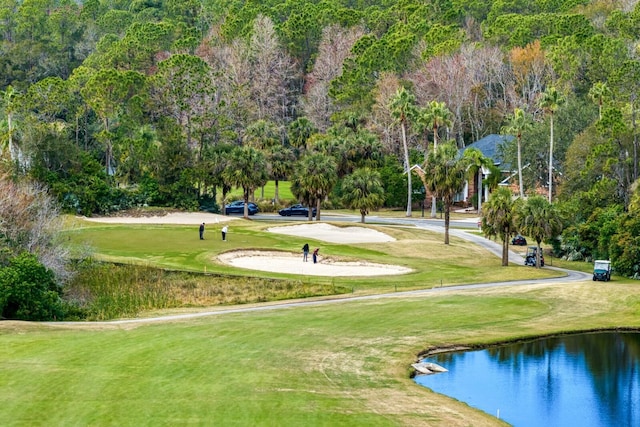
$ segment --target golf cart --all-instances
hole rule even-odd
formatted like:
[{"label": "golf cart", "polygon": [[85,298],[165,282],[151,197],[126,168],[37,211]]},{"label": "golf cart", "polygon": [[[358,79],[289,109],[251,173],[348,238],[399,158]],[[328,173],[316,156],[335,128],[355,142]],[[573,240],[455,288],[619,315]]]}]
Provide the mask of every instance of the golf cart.
[{"label": "golf cart", "polygon": [[[536,266],[537,248],[536,246],[529,246],[525,257],[524,265],[527,266]],[[540,264],[542,268],[544,265],[544,257],[541,253]],[[542,248],[541,251],[542,253]]]},{"label": "golf cart", "polygon": [[611,262],[608,260],[596,260],[594,263],[593,281],[599,280],[604,281],[609,281],[611,274]]}]

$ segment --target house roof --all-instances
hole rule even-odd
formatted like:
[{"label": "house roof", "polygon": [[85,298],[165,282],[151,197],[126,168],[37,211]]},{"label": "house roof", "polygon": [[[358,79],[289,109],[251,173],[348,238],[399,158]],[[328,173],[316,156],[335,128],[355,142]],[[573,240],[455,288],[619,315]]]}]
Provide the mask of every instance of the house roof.
[{"label": "house roof", "polygon": [[511,166],[503,162],[499,148],[503,144],[510,142],[515,138],[511,135],[506,135],[490,134],[470,144],[460,151],[463,152],[469,148],[476,148],[480,150],[484,156],[493,160],[494,164],[502,170],[509,170]]}]

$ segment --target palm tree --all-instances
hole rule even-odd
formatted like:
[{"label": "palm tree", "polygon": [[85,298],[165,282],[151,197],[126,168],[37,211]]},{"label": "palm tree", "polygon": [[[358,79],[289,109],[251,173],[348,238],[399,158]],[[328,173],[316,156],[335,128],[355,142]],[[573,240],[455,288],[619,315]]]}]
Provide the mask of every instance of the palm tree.
[{"label": "palm tree", "polygon": [[[243,145],[250,146],[257,149],[262,150],[266,153],[273,147],[276,146],[281,145],[280,138],[280,131],[277,125],[273,122],[268,120],[260,119],[253,122],[246,127],[243,138]],[[264,198],[264,184],[261,188],[261,198]]]},{"label": "palm tree", "polygon": [[[418,118],[418,122],[421,127],[430,128],[433,133],[434,142],[433,147],[435,152],[438,145],[439,129],[442,126],[450,126],[452,122],[451,118],[452,114],[450,110],[447,108],[446,103],[433,100],[423,109],[422,109]],[[431,212],[431,217],[436,218],[436,197],[432,195]]]},{"label": "palm tree", "polygon": [[274,146],[280,144],[280,131],[275,123],[262,119],[249,124],[246,128],[243,138],[243,144],[251,146],[258,149],[266,149]]},{"label": "palm tree", "polygon": [[231,157],[226,168],[223,173],[225,180],[230,184],[243,189],[244,211],[244,218],[248,219],[248,207],[249,197],[255,188],[262,186],[268,181],[266,158],[264,154],[260,151],[252,147],[238,147],[231,152]]},{"label": "palm tree", "polygon": [[508,254],[509,250],[509,239],[512,233],[515,229],[514,217],[515,203],[512,197],[511,191],[505,187],[499,187],[492,195],[492,197],[485,203],[485,207],[481,222],[482,232],[488,237],[499,237],[502,241],[502,266],[508,266],[509,258]]},{"label": "palm tree", "polygon": [[228,168],[228,164],[231,158],[231,152],[238,147],[228,144],[220,144],[205,147],[202,159],[199,165],[202,169],[201,175],[205,186],[211,186],[213,191],[214,199],[217,192],[217,187],[220,187],[222,194],[222,199],[226,201],[226,195],[231,188],[225,177],[224,172]]},{"label": "palm tree", "polygon": [[445,126],[451,126],[452,122],[451,118],[452,114],[444,102],[440,102],[433,100],[426,105],[428,106],[421,110],[421,113],[419,117],[419,122],[423,124],[423,126],[432,130],[434,142],[434,150],[437,148],[440,127]]},{"label": "palm tree", "polygon": [[292,150],[281,145],[276,145],[267,150],[267,160],[269,173],[270,177],[274,180],[275,184],[274,203],[279,203],[279,181],[287,178],[293,171],[295,156]]},{"label": "palm tree", "polygon": [[311,192],[309,188],[303,186],[304,182],[303,171],[298,170],[298,172],[295,172],[291,180],[291,190],[292,194],[296,197],[299,202],[309,207],[308,212],[308,220],[312,222],[313,214],[313,210],[311,207],[316,204],[315,199],[315,194]]},{"label": "palm tree", "polygon": [[465,150],[463,155],[468,165],[469,169],[470,178],[475,179],[477,174],[478,185],[477,196],[477,205],[478,215],[481,215],[481,211],[483,188],[482,186],[483,182],[483,167],[489,167],[492,163],[490,159],[484,156],[480,150],[476,148],[469,148]]},{"label": "palm tree", "polygon": [[399,124],[401,128],[404,156],[404,170],[407,176],[407,205],[406,216],[410,218],[412,211],[411,207],[412,201],[412,190],[410,166],[407,138],[407,133],[409,121],[415,114],[415,97],[403,87],[399,89],[391,100],[389,106],[394,120]]},{"label": "palm tree", "polygon": [[550,119],[550,138],[549,161],[549,178],[548,199],[550,203],[552,200],[553,174],[553,157],[554,135],[554,115],[557,110],[566,100],[564,96],[557,91],[555,87],[552,86],[542,93],[539,104],[545,111],[549,113]]},{"label": "palm tree", "polygon": [[454,141],[439,145],[435,151],[429,153],[428,157],[425,163],[425,181],[434,197],[440,198],[444,201],[445,217],[445,244],[449,244],[449,234],[450,208],[453,203],[454,196],[463,188],[467,169],[467,162],[465,158],[459,156],[457,148]]},{"label": "palm tree", "polygon": [[594,102],[598,104],[599,112],[599,119],[602,120],[602,109],[604,101],[604,98],[610,95],[611,91],[607,84],[602,82],[596,82],[589,91],[589,96]]},{"label": "palm tree", "polygon": [[375,168],[382,165],[384,158],[384,148],[378,136],[373,132],[366,130],[359,130],[354,136],[355,159],[354,163],[358,166]]},{"label": "palm tree", "polygon": [[351,175],[345,178],[342,185],[342,189],[344,193],[343,200],[348,207],[354,209],[359,209],[361,216],[361,222],[365,224],[365,217],[371,209],[375,209],[382,205],[384,201],[384,190],[379,172],[373,170],[369,168],[356,169]]},{"label": "palm tree", "polygon": [[336,161],[337,171],[338,177],[341,178],[352,172],[356,158],[356,145],[353,134],[350,130],[347,134],[344,128],[330,128],[327,133],[315,139],[315,143],[311,151],[321,153],[325,155],[333,157]]},{"label": "palm tree", "polygon": [[335,158],[321,153],[312,153],[302,159],[300,165],[300,173],[296,174],[295,180],[301,194],[307,194],[309,198],[316,202],[316,221],[319,221],[321,217],[320,210],[322,200],[328,195],[337,181],[337,168]]},{"label": "palm tree", "polygon": [[300,117],[289,124],[287,131],[289,143],[298,150],[308,149],[307,142],[311,136],[318,131],[310,120],[305,117]]},{"label": "palm tree", "polygon": [[510,134],[516,136],[517,144],[517,164],[518,170],[519,192],[521,198],[524,198],[524,194],[522,172],[522,160],[521,156],[522,138],[522,134],[533,127],[533,123],[532,119],[523,109],[515,108],[513,114],[508,117],[508,124],[503,129],[503,133]]},{"label": "palm tree", "polygon": [[[559,214],[554,205],[550,203],[542,196],[532,196],[524,203],[518,206],[515,212],[514,218],[514,222],[517,228],[520,233],[531,237],[537,242],[537,253],[541,255],[541,242],[545,239],[549,239],[558,235],[562,230],[562,223]],[[540,268],[540,262],[541,256],[536,256],[536,267]]]}]

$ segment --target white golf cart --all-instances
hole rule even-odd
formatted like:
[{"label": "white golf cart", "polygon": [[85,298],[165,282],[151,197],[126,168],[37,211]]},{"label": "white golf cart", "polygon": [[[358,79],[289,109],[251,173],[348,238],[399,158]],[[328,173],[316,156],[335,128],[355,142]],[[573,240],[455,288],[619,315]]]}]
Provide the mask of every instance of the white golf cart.
[{"label": "white golf cart", "polygon": [[596,260],[594,263],[593,281],[609,281],[611,274],[611,262],[608,260]]}]

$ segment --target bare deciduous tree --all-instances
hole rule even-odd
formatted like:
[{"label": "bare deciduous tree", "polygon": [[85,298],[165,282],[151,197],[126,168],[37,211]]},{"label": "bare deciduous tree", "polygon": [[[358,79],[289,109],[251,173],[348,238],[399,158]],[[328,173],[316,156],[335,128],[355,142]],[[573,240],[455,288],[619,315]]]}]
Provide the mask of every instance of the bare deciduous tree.
[{"label": "bare deciduous tree", "polygon": [[67,268],[68,250],[57,241],[61,227],[58,209],[44,187],[38,184],[26,181],[16,182],[6,175],[0,175],[0,247],[2,251],[0,255],[0,262],[6,262],[5,256],[13,257],[24,251],[35,254],[40,262],[55,273],[58,279],[63,281],[69,278],[70,273]]},{"label": "bare deciduous tree", "polygon": [[375,102],[372,108],[370,127],[372,131],[378,134],[383,145],[388,151],[393,153],[399,158],[403,157],[402,147],[397,142],[399,139],[399,129],[394,124],[394,120],[389,105],[392,99],[400,87],[400,82],[396,75],[391,73],[383,73],[377,82],[374,91],[374,96]]},{"label": "bare deciduous tree", "polygon": [[514,98],[511,103],[513,106],[526,106],[525,110],[529,112],[534,112],[538,96],[544,89],[546,82],[550,80],[552,69],[545,58],[545,54],[538,40],[522,48],[517,47],[512,49],[509,54],[509,60],[514,78],[515,84],[515,89],[513,93]]},{"label": "bare deciduous tree", "polygon": [[287,124],[293,116],[294,101],[292,92],[293,82],[296,76],[296,67],[294,61],[280,45],[273,23],[270,18],[259,14],[254,21],[253,34],[248,47],[251,74],[250,87],[250,94],[256,108],[254,119],[259,120],[267,119],[282,125]]},{"label": "bare deciduous tree", "polygon": [[210,129],[214,130],[214,126],[218,125],[213,136],[214,140],[220,139],[222,122],[227,122],[239,136],[237,142],[240,143],[242,130],[252,121],[251,111],[255,111],[250,95],[251,81],[251,71],[249,54],[245,42],[236,39],[229,44],[224,43],[217,27],[213,27],[208,36],[198,48],[196,53],[211,66],[212,84],[214,88],[211,100],[212,105],[202,105],[206,112],[205,122],[209,121]]},{"label": "bare deciduous tree", "polygon": [[469,71],[468,75],[472,82],[472,89],[469,101],[466,107],[467,127],[473,141],[477,140],[489,133],[497,131],[489,126],[496,121],[496,117],[503,117],[509,110],[509,94],[513,89],[513,77],[503,54],[498,47],[478,47],[474,45],[466,45],[460,50]]},{"label": "bare deciduous tree", "polygon": [[324,29],[317,56],[312,72],[307,75],[303,103],[303,107],[305,114],[319,130],[324,131],[330,126],[330,117],[336,111],[328,94],[331,81],[342,73],[342,69],[345,59],[349,57],[352,47],[365,32],[361,27],[355,27],[347,29],[332,24]]},{"label": "bare deciduous tree", "polygon": [[487,124],[495,121],[495,117],[504,116],[509,109],[509,103],[513,89],[513,77],[503,54],[495,47],[479,47],[473,44],[464,44],[458,53],[432,58],[427,62],[416,64],[414,71],[405,77],[412,82],[419,106],[434,100],[446,103],[453,113],[452,130],[459,146],[465,145],[463,138],[464,133],[471,133],[473,139],[480,139],[488,129]]},{"label": "bare deciduous tree", "polygon": [[410,78],[414,83],[416,98],[419,105],[424,105],[433,100],[443,102],[449,107],[453,114],[451,129],[447,129],[448,133],[453,129],[455,138],[460,146],[464,146],[463,136],[464,122],[464,107],[471,98],[473,80],[469,74],[469,70],[463,56],[459,54],[434,57],[420,67]]}]

